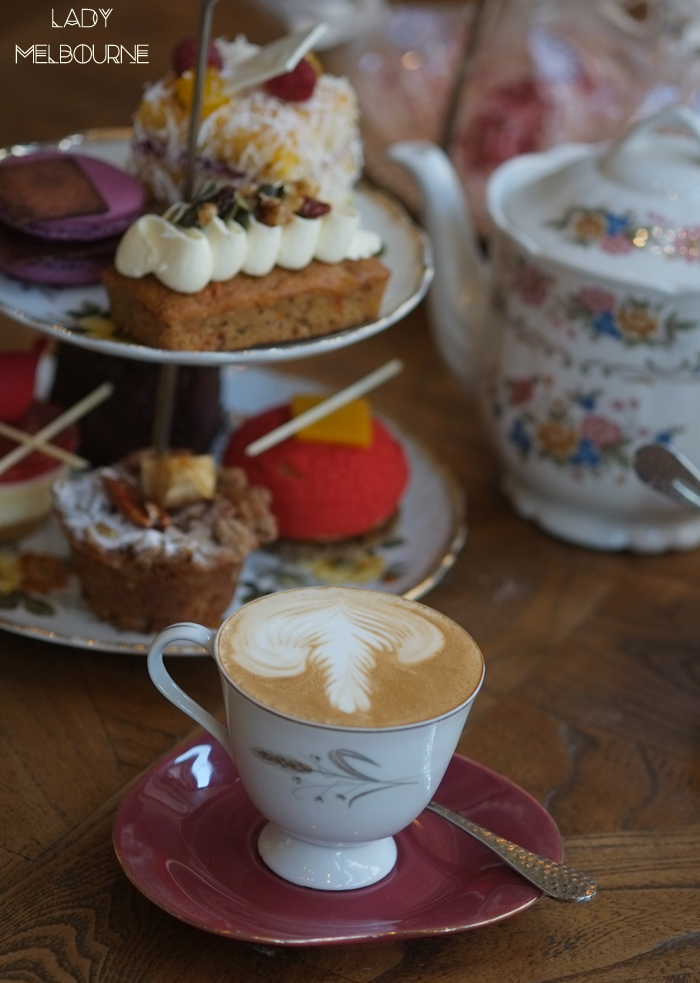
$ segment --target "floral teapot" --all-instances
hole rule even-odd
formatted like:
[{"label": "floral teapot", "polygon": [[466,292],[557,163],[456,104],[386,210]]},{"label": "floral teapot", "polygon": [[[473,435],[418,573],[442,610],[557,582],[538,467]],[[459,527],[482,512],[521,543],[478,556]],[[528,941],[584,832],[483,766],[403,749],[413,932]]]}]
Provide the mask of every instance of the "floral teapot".
[{"label": "floral teapot", "polygon": [[425,223],[434,245],[436,274],[429,298],[432,325],[441,354],[462,383],[474,388],[504,470],[503,486],[517,511],[563,539],[596,548],[654,552],[700,545],[700,518],[644,486],[632,468],[636,448],[654,442],[673,446],[700,463],[700,119],[685,107],[674,107],[636,125],[618,142],[602,145],[565,145],[512,159],[499,167],[488,184],[487,204],[492,226],[490,271],[481,256],[458,178],[445,154],[430,142],[395,143],[388,155],[418,179],[425,201]]}]

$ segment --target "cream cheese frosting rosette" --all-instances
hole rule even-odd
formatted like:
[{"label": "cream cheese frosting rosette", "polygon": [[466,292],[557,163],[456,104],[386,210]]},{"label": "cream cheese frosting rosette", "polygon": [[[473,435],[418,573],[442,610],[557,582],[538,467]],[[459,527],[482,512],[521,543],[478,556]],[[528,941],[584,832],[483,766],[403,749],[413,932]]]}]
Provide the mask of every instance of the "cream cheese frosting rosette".
[{"label": "cream cheese frosting rosette", "polygon": [[[308,197],[298,205],[313,217],[293,212],[283,205],[284,189],[277,188],[280,197],[272,196],[282,207],[276,208],[273,225],[267,209],[268,221],[259,220],[256,213],[261,196],[246,208],[238,207],[236,202],[224,207],[224,213],[206,197],[215,198],[222,193],[219,189],[206,187],[194,203],[178,203],[163,216],[151,214],[143,216],[132,225],[121,240],[115,258],[115,267],[124,277],[139,278],[151,273],[169,289],[182,293],[196,293],[212,281],[221,282],[230,279],[240,272],[257,277],[266,276],[276,265],[289,270],[301,270],[316,259],[326,263],[338,263],[345,259],[358,260],[376,255],[381,250],[381,241],[376,232],[359,229],[360,216],[351,205],[331,207]],[[238,220],[227,217],[233,209]]]}]

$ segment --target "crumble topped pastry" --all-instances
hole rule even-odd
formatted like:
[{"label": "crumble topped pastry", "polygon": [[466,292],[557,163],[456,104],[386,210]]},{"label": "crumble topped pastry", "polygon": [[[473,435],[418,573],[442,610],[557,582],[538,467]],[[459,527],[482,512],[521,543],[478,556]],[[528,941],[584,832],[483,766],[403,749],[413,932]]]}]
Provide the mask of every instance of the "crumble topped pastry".
[{"label": "crumble topped pastry", "polygon": [[[231,601],[244,558],[261,544],[276,539],[276,523],[268,507],[270,495],[265,489],[250,486],[243,471],[237,468],[214,469],[212,458],[176,451],[158,459],[150,452],[138,452],[121,462],[56,483],[53,488],[54,506],[71,548],[73,561],[84,595],[95,614],[123,629],[154,631],[184,619],[216,625]],[[153,498],[145,496],[141,475],[159,490]],[[158,461],[163,461],[160,475]]]}]

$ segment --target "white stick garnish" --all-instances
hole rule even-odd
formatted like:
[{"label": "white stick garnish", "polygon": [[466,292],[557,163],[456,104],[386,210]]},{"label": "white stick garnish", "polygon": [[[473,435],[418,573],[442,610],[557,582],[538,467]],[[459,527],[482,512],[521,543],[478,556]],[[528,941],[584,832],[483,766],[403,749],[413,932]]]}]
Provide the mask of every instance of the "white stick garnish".
[{"label": "white stick garnish", "polygon": [[402,361],[397,358],[391,360],[383,366],[344,389],[248,445],[245,449],[246,456],[256,456],[261,453],[330,414],[380,385],[400,372],[404,367]]},{"label": "white stick garnish", "polygon": [[[33,440],[39,442],[46,442],[68,426],[85,415],[109,397],[114,391],[113,383],[105,382],[95,390],[34,435]],[[0,459],[0,474],[4,473],[25,457],[32,453],[34,448],[25,444],[15,449]]]},{"label": "white stick garnish", "polygon": [[316,43],[328,30],[328,24],[320,23],[311,28],[288,35],[263,47],[259,52],[237,66],[230,77],[225,80],[226,89],[233,92],[260,85],[266,81],[293,70],[305,55],[313,48]]},{"label": "white stick garnish", "polygon": [[30,434],[0,421],[0,434],[20,444],[29,446],[32,451],[37,451],[76,468],[86,468],[91,465],[87,460],[56,445],[37,440],[36,435]]}]

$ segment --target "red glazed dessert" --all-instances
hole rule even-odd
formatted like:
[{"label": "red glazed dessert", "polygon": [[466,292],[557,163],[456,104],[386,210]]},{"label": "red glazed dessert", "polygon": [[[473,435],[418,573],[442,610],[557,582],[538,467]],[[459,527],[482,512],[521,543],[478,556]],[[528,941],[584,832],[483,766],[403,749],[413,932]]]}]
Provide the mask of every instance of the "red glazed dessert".
[{"label": "red glazed dessert", "polygon": [[292,437],[255,457],[247,457],[243,451],[250,443],[286,422],[290,417],[290,407],[286,404],[271,409],[246,421],[231,437],[224,456],[224,464],[243,468],[252,484],[268,487],[272,494],[272,511],[276,515],[280,537],[296,540],[332,541],[360,535],[380,526],[394,514],[408,479],[408,467],[401,445],[380,422],[373,418],[371,445],[365,448],[331,443],[305,442]]}]

